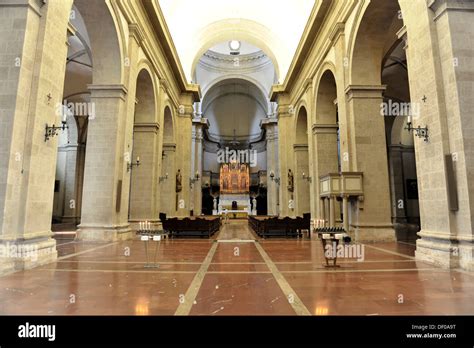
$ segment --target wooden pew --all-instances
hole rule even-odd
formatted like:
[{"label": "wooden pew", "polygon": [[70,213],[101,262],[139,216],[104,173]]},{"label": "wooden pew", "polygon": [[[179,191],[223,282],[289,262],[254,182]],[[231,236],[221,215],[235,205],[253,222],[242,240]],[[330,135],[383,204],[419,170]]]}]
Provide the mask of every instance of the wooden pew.
[{"label": "wooden pew", "polygon": [[168,232],[172,238],[177,237],[198,237],[205,238],[203,237],[211,238],[215,233],[219,232],[221,224],[220,218],[212,217],[214,218],[199,218],[193,219],[189,218],[179,219],[177,218],[165,219],[162,222],[164,230]]}]

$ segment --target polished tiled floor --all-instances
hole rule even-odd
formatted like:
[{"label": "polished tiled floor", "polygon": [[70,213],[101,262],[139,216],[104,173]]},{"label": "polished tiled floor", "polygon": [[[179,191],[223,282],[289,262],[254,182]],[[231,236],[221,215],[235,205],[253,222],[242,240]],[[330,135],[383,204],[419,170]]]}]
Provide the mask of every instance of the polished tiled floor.
[{"label": "polished tiled floor", "polygon": [[338,315],[429,315],[474,314],[474,273],[443,269],[414,259],[414,245],[403,243],[382,243],[365,245],[363,262],[352,259],[339,259],[340,269],[325,269],[323,252],[319,240],[259,240],[249,230],[245,221],[230,221],[213,240],[167,240],[160,242],[156,258],[159,268],[145,268],[146,260],[143,242],[133,241],[102,244],[86,244],[64,239],[58,241],[59,259],[54,263],[31,270],[16,273],[0,278],[0,314],[93,315]]}]

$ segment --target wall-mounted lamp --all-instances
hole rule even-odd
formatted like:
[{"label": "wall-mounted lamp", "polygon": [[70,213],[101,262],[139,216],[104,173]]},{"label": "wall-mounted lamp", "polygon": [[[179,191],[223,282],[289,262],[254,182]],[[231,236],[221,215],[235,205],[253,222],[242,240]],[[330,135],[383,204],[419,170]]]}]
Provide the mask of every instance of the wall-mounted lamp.
[{"label": "wall-mounted lamp", "polygon": [[424,141],[427,142],[429,141],[428,126],[427,126],[424,128],[423,128],[419,126],[417,128],[413,128],[411,120],[407,123],[407,127],[405,127],[405,131],[406,129],[409,133],[410,132],[414,131],[416,136],[420,138],[424,138]]},{"label": "wall-mounted lamp", "polygon": [[305,180],[306,180],[310,183],[312,183],[312,177],[307,176],[304,172],[302,175],[302,179]]},{"label": "wall-mounted lamp", "polygon": [[134,166],[139,167],[141,165],[140,160],[140,159],[138,156],[137,159],[135,163],[132,162],[127,164],[127,172],[130,172],[133,168]]},{"label": "wall-mounted lamp", "polygon": [[270,179],[279,185],[280,185],[281,179],[275,176],[275,174],[272,170],[270,173]]},{"label": "wall-mounted lamp", "polygon": [[159,177],[159,183],[161,183],[168,179],[169,175],[170,174],[166,173],[165,176],[163,176]]},{"label": "wall-mounted lamp", "polygon": [[198,171],[195,174],[194,178],[190,178],[190,186],[191,186],[195,183],[200,180],[200,175]]},{"label": "wall-mounted lamp", "polygon": [[60,130],[64,131],[69,128],[67,125],[67,117],[73,113],[70,110],[65,107],[63,109],[63,114],[61,124],[62,122],[62,126],[58,127],[56,127],[53,123],[52,127],[47,124],[46,123],[45,130],[45,142],[46,142],[50,139],[58,135],[58,131]]}]

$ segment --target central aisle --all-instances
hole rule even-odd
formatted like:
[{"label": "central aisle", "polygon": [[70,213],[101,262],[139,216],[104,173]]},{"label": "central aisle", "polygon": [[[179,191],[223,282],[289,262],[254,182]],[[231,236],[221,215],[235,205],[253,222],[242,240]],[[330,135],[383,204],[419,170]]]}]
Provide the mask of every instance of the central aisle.
[{"label": "central aisle", "polygon": [[256,238],[249,229],[247,220],[240,219],[234,220],[229,219],[227,223],[223,223],[222,228],[216,240],[256,240]]}]

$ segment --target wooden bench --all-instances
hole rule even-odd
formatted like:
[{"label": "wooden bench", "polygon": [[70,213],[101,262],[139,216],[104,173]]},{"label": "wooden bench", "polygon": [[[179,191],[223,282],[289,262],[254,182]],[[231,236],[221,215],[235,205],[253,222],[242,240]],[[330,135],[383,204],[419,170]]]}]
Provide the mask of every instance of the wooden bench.
[{"label": "wooden bench", "polygon": [[310,221],[310,214],[305,214],[304,217],[291,218],[287,217],[284,218],[272,217],[263,218],[259,217],[249,216],[248,221],[250,227],[258,236],[263,238],[270,237],[283,237],[287,238],[292,237],[303,237],[303,231],[308,231],[308,238],[311,238]]},{"label": "wooden bench", "polygon": [[211,238],[215,233],[219,232],[221,224],[220,218],[184,218],[183,219],[177,218],[164,218],[162,221],[163,229],[170,234],[171,238],[178,237],[192,237]]}]

